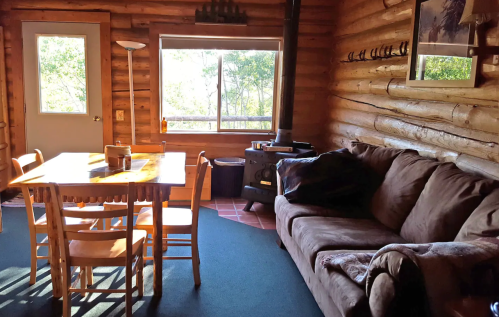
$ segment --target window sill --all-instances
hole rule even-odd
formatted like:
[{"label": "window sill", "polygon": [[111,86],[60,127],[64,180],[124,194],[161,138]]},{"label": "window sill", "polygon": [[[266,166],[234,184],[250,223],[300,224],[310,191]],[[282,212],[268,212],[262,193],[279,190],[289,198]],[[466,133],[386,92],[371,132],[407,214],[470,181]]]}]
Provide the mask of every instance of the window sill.
[{"label": "window sill", "polygon": [[265,136],[274,136],[278,135],[274,132],[248,132],[226,131],[220,132],[214,131],[170,131],[172,132],[162,133],[157,133],[161,136],[174,135],[243,135],[248,136],[246,135]]}]

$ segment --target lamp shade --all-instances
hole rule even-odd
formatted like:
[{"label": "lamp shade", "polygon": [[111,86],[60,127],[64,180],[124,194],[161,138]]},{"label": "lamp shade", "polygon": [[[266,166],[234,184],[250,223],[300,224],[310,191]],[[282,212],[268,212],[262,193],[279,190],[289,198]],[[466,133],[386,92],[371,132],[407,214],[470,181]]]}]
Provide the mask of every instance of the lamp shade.
[{"label": "lamp shade", "polygon": [[131,50],[140,49],[145,47],[146,45],[142,43],[131,41],[117,41],[117,45],[118,44],[126,49]]},{"label": "lamp shade", "polygon": [[466,0],[466,2],[462,17],[461,16],[460,24],[467,24],[486,21],[493,14],[497,14],[499,11],[499,0]]}]

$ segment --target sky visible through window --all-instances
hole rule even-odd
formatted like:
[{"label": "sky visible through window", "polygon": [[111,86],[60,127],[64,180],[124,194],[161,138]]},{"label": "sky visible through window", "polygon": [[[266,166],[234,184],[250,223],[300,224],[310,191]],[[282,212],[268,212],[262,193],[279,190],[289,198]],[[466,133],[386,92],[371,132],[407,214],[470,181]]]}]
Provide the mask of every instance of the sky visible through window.
[{"label": "sky visible through window", "polygon": [[219,56],[222,56],[221,93],[221,129],[252,130],[270,130],[272,123],[274,88],[275,51],[244,51],[181,49],[164,49],[162,53],[163,114],[168,120],[168,130],[217,131],[218,97]]},{"label": "sky visible through window", "polygon": [[82,114],[87,113],[86,61],[85,58],[85,38],[82,36],[69,37],[44,35],[38,37],[38,52],[39,74],[40,98],[40,113],[71,113]]}]

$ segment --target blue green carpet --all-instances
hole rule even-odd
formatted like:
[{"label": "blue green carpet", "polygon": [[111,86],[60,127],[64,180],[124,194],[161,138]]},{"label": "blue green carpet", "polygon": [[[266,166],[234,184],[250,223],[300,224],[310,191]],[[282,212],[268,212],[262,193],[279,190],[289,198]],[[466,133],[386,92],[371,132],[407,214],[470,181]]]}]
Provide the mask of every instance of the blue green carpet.
[{"label": "blue green carpet", "polygon": [[[287,251],[278,248],[275,242],[277,235],[274,230],[262,230],[219,217],[213,209],[201,208],[199,226],[202,286],[195,290],[190,260],[182,261],[164,261],[163,270],[163,296],[156,300],[152,295],[152,263],[148,262],[144,271],[145,293],[143,299],[138,299],[134,292],[133,316],[311,316],[323,316]],[[53,300],[51,296],[51,284],[49,268],[45,261],[38,261],[37,283],[29,287],[29,236],[25,208],[3,208],[4,231],[0,235],[0,316],[60,316],[63,300]],[[124,294],[92,294],[84,298],[74,293],[72,301],[72,316],[120,316],[124,314]],[[101,288],[124,288],[124,268],[94,268],[94,286]],[[189,255],[191,249],[171,247],[167,255]],[[38,208],[35,215],[40,216],[44,210]]]}]

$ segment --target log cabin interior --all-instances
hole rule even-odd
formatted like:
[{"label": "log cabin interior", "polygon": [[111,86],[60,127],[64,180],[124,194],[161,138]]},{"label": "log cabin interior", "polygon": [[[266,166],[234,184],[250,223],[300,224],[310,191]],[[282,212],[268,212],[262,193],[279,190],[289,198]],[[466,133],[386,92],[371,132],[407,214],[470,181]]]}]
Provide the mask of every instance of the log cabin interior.
[{"label": "log cabin interior", "polygon": [[0,316],[156,316],[212,316],[443,317],[499,316],[499,0],[0,0],[0,189],[2,193],[0,231]]}]

